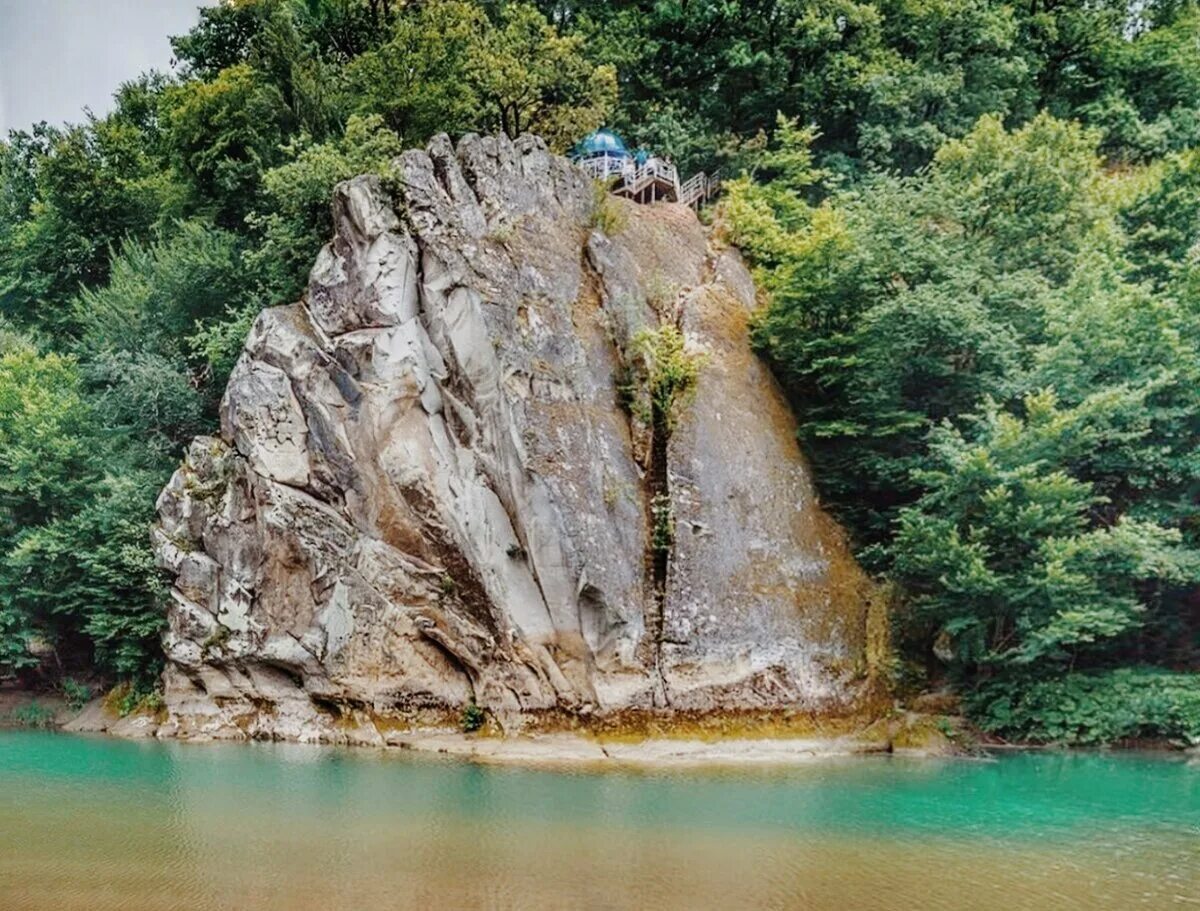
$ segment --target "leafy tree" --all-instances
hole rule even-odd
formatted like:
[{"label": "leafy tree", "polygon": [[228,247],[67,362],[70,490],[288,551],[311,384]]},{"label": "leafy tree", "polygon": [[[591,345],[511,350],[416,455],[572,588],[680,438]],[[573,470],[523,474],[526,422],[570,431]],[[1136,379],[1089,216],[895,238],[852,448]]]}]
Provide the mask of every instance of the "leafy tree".
[{"label": "leafy tree", "polygon": [[112,259],[110,280],[104,287],[83,290],[74,303],[77,324],[81,327],[83,348],[91,355],[104,351],[166,350],[176,348],[196,322],[219,316],[227,305],[244,295],[245,279],[241,271],[241,244],[237,235],[198,221],[177,223],[147,242],[128,241]]},{"label": "leafy tree", "polygon": [[248,61],[254,39],[261,32],[269,6],[254,0],[239,0],[199,8],[199,23],[185,35],[172,37],[170,41],[175,55],[185,76],[190,76],[202,81],[208,81],[217,77],[221,71]]},{"label": "leafy tree", "polygon": [[1025,397],[1022,417],[1000,411],[994,402],[986,405],[970,438],[946,425],[931,436],[930,467],[919,472],[925,491],[917,503],[901,511],[891,551],[894,577],[908,590],[915,619],[931,621],[950,641],[956,666],[1000,668],[1036,665],[1043,675],[1055,666],[1102,658],[1113,641],[1138,629],[1171,588],[1179,589],[1200,579],[1199,555],[1183,547],[1180,532],[1148,522],[1119,517],[1112,525],[1095,525],[1094,516],[1105,501],[1092,486],[1063,469],[1088,449],[1105,443],[1115,411],[1139,409],[1143,403],[1140,395],[1099,395],[1074,409],[1062,410],[1049,390]]},{"label": "leafy tree", "polygon": [[211,82],[192,82],[170,87],[163,95],[163,109],[169,141],[175,161],[193,189],[195,208],[209,210],[221,225],[235,230],[260,199],[263,173],[279,159],[281,141],[294,125],[293,116],[285,104],[280,90],[244,62],[222,70]]},{"label": "leafy tree", "polygon": [[90,462],[89,431],[94,417],[82,394],[77,364],[73,358],[55,353],[41,354],[27,341],[11,337],[6,340],[7,349],[0,353],[0,543],[11,542],[22,530],[41,521],[67,515],[79,503],[94,475]]},{"label": "leafy tree", "polygon": [[514,138],[524,131],[538,132],[560,151],[607,120],[616,102],[616,75],[612,66],[592,64],[584,53],[582,36],[561,36],[537,9],[527,4],[502,4],[493,19],[480,4],[443,0],[399,16],[387,43],[356,58],[346,70],[361,112],[379,114],[393,131],[411,141],[421,141],[435,131],[501,130]]},{"label": "leafy tree", "polygon": [[931,176],[948,212],[968,235],[985,243],[992,260],[1003,270],[1033,268],[1059,278],[1085,244],[1101,242],[1102,221],[1112,216],[1101,207],[1095,187],[1100,178],[1099,162],[1095,152],[1097,137],[1072,124],[1042,113],[1021,128],[1008,132],[996,116],[984,116],[969,134],[937,150]]},{"label": "leafy tree", "polygon": [[856,120],[856,149],[865,162],[911,172],[928,162],[945,140],[963,136],[986,114],[1024,117],[1033,113],[1031,63],[1019,52],[1019,23],[1012,7],[975,0],[904,1],[880,4],[882,40],[888,50],[862,67],[851,93]]},{"label": "leafy tree", "polygon": [[162,584],[146,543],[154,513],[152,486],[159,474],[133,471],[103,479],[88,502],[77,514],[30,529],[15,542],[0,564],[0,614],[16,613],[58,648],[64,671],[91,665],[104,672],[124,678],[153,678],[161,661],[158,642],[164,623]]},{"label": "leafy tree", "polygon": [[609,65],[590,65],[583,53],[583,39],[579,36],[561,36],[533,6],[519,4],[502,5],[497,24],[485,30],[471,46],[467,74],[483,104],[483,128],[498,128],[513,137],[527,131],[539,133],[556,149],[562,152],[581,136],[603,125],[615,105],[617,89],[615,69]]},{"label": "leafy tree", "polygon": [[1171,157],[1161,162],[1161,176],[1121,212],[1123,226],[1130,236],[1128,255],[1132,261],[1136,277],[1150,281],[1160,288],[1169,284],[1189,268],[1194,260],[1200,238],[1200,155],[1194,149]]},{"label": "leafy tree", "polygon": [[0,669],[18,670],[38,664],[28,645],[36,639],[53,647],[62,671],[85,670],[91,665],[124,677],[152,673],[157,661],[157,639],[162,622],[160,586],[147,543],[160,464],[148,472],[122,462],[118,442],[100,435],[103,410],[86,399],[77,360],[54,353],[40,354],[27,340],[8,334],[0,361],[0,646]]},{"label": "leafy tree", "polygon": [[467,58],[473,53],[478,34],[490,27],[483,12],[469,3],[441,2],[421,5],[414,11],[398,18],[385,42],[347,64],[345,71],[354,110],[362,114],[377,114],[389,128],[407,142],[422,142],[438,130],[456,134],[475,127],[481,102],[466,76]]},{"label": "leafy tree", "polygon": [[[146,124],[138,124],[122,110],[101,120],[92,116],[85,125],[61,129],[41,125],[29,133],[13,133],[8,143],[0,146],[0,169],[6,188],[0,216],[0,312],[29,326],[44,325],[58,329],[71,327],[70,312],[64,305],[80,286],[96,286],[107,277],[109,248],[128,236],[146,236],[160,220],[174,211],[178,198],[171,179],[154,156],[154,142],[147,143]],[[128,86],[121,95],[131,103],[137,96]]]}]

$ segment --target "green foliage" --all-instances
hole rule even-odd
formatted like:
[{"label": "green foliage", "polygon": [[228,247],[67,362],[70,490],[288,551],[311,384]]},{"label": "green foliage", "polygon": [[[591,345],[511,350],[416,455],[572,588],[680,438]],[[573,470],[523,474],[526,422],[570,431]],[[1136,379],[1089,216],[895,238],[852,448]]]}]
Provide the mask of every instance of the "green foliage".
[{"label": "green foliage", "polygon": [[620,234],[626,226],[628,218],[627,213],[615,196],[611,193],[608,185],[600,181],[594,181],[592,208],[589,223],[591,227],[610,237]]},{"label": "green foliage", "polygon": [[643,328],[634,335],[631,344],[631,355],[633,370],[638,382],[647,393],[651,410],[648,421],[668,433],[674,429],[679,419],[680,411],[688,402],[694,393],[704,359],[701,354],[687,351],[683,333],[673,325],[665,324],[657,328]]},{"label": "green foliage", "polygon": [[[379,115],[352,115],[348,121],[344,136],[318,144],[305,144],[303,136],[284,149],[290,159],[263,174],[264,211],[251,217],[250,224],[262,234],[262,244],[245,258],[247,267],[263,283],[270,299],[288,300],[298,297],[318,250],[332,232],[330,200],[332,188],[339,182],[364,173],[390,176],[392,160],[404,149],[399,136],[389,129]],[[234,319],[240,327],[243,322],[235,312]]]},{"label": "green foliage", "polygon": [[165,710],[165,701],[162,693],[159,690],[155,689],[145,693],[137,705],[136,710],[151,714],[156,714]]},{"label": "green foliage", "polygon": [[[0,312],[26,326],[45,325],[57,330],[71,327],[68,300],[80,285],[93,286],[107,279],[110,248],[128,235],[144,237],[161,221],[178,213],[180,192],[158,157],[157,131],[153,117],[136,120],[130,110],[121,109],[104,119],[90,118],[85,125],[57,128],[38,125],[30,133],[14,132],[0,147],[0,180],[4,185],[0,207]],[[153,85],[126,86],[117,97],[128,105],[141,106],[143,93],[154,91]]]},{"label": "green foliage", "polygon": [[[864,562],[900,585],[899,638],[917,658],[937,652],[949,674],[967,685],[986,680],[1017,695],[1068,672],[1098,672],[1130,659],[1191,667],[1200,657],[1200,641],[1188,607],[1200,575],[1196,492],[1200,489],[1197,327],[1188,255],[1197,233],[1190,157],[1182,155],[1132,178],[1106,171],[1096,153],[1100,135],[1042,113],[1012,131],[988,115],[962,138],[945,142],[918,177],[873,176],[847,188],[819,178],[804,151],[816,134],[781,127],[761,160],[760,180],[734,180],[722,209],[730,236],[752,255],[771,301],[755,320],[754,340],[771,359],[794,399],[824,498],[852,528]],[[781,156],[795,167],[772,166]]]},{"label": "green foliage", "polygon": [[1168,740],[1183,746],[1200,745],[1200,675],[1175,673],[1149,668],[1135,667],[1097,673],[1071,673],[1045,680],[1010,680],[989,682],[978,688],[969,699],[967,708],[980,728],[998,736],[1030,742],[1087,745],[1136,740]]},{"label": "green foliage", "polygon": [[453,0],[415,5],[397,18],[387,42],[357,57],[346,69],[356,111],[381,115],[389,128],[409,141],[421,141],[435,131],[501,130],[514,138],[524,131],[540,133],[556,150],[563,151],[581,136],[604,123],[616,104],[617,78],[612,65],[590,63],[585,53],[583,36],[562,34],[532,5],[521,3],[497,4],[493,16],[484,5]]},{"label": "green foliage", "polygon": [[51,709],[36,702],[31,702],[13,709],[8,718],[9,722],[18,727],[36,729],[49,729],[54,727],[54,713]]},{"label": "green foliage", "polygon": [[1106,397],[1103,403],[1088,402],[1073,410],[1061,410],[1049,392],[1026,397],[1021,418],[1003,412],[988,402],[968,440],[961,431],[943,425],[930,436],[929,468],[918,475],[926,491],[915,504],[901,511],[891,549],[893,577],[906,588],[914,618],[929,622],[949,637],[957,664],[1016,669],[1035,665],[1040,672],[1105,656],[1114,643],[1142,626],[1150,606],[1200,579],[1200,555],[1182,546],[1180,531],[1126,517],[1099,527],[1088,521],[1105,503],[1092,486],[1063,470],[1102,439],[1114,409],[1140,406],[1137,398]]},{"label": "green foliage", "polygon": [[79,711],[92,697],[92,690],[90,686],[69,677],[65,677],[60,682],[60,688],[67,703],[72,710]]},{"label": "green foliage", "polygon": [[539,7],[586,35],[592,59],[618,67],[623,100],[615,123],[641,143],[664,149],[687,167],[744,161],[745,141],[760,130],[771,131],[777,112],[820,130],[817,156],[821,164],[841,174],[861,175],[874,166],[915,174],[945,141],[968,134],[981,116],[992,113],[1008,124],[1022,123],[1042,109],[1062,118],[1082,118],[1103,131],[1105,150],[1116,158],[1132,159],[1192,143],[1196,126],[1195,5],[1155,4],[1135,9],[1111,4],[1003,4],[980,0],[817,0],[776,0],[714,4],[615,4],[602,0],[540,0]]},{"label": "green foliage", "polygon": [[186,35],[171,38],[172,50],[186,72],[202,79],[211,79],[227,68],[247,61],[255,38],[262,32],[267,5],[250,2],[219,3],[218,5],[200,8],[199,23]]},{"label": "green foliage", "polygon": [[253,299],[239,308],[228,310],[222,319],[197,326],[196,331],[187,341],[191,352],[206,363],[211,373],[211,383],[214,388],[222,388],[230,375],[242,351],[244,342],[260,310],[259,300]]},{"label": "green foliage", "polygon": [[1138,276],[1162,287],[1176,279],[1191,265],[1197,245],[1200,241],[1200,153],[1190,150],[1163,161],[1161,176],[1121,212],[1123,224],[1130,237],[1129,254]]},{"label": "green foliage", "polygon": [[581,136],[601,126],[613,110],[617,96],[616,68],[608,64],[595,65],[588,62],[583,52],[584,38],[579,35],[562,36],[535,7],[525,4],[502,4],[495,26],[484,25],[478,38],[468,47],[466,77],[482,103],[483,123],[489,128],[499,128],[512,137],[527,131],[539,133],[556,150],[565,151]]},{"label": "green foliage", "polygon": [[373,114],[382,117],[387,127],[408,142],[422,142],[440,129],[455,135],[476,126],[481,100],[467,77],[467,61],[488,21],[482,11],[470,3],[442,2],[421,5],[397,19],[384,42],[352,60],[345,69],[352,109],[361,114]]},{"label": "green foliage", "polygon": [[1097,137],[1072,123],[1061,121],[1042,113],[1018,130],[1007,132],[998,117],[987,115],[962,139],[946,143],[935,155],[932,175],[936,192],[941,189],[967,237],[978,239],[997,266],[1006,270],[1033,268],[1057,277],[1086,243],[1102,243],[1100,222],[1107,214],[1099,207],[1094,188],[1100,177],[1095,149]]},{"label": "green foliage", "polygon": [[191,82],[169,87],[164,94],[162,108],[174,160],[194,191],[193,205],[207,209],[223,227],[236,228],[259,200],[264,172],[279,160],[282,140],[293,125],[280,90],[250,65],[242,63],[224,69],[210,82]]},{"label": "green foliage", "polygon": [[177,346],[197,321],[205,321],[221,314],[227,305],[246,296],[237,236],[197,220],[175,224],[148,242],[127,241],[112,259],[109,282],[101,288],[82,290],[75,302],[75,323],[81,327],[83,347],[87,352],[106,351],[112,352],[163,351]]},{"label": "green foliage", "polygon": [[[103,670],[126,674],[150,673],[158,660],[157,640],[162,622],[158,577],[147,544],[156,486],[161,482],[160,470],[138,469],[122,454],[125,442],[104,419],[106,396],[87,398],[76,359],[55,353],[39,354],[28,341],[14,336],[0,359],[0,541],[0,666],[15,670],[36,665],[28,645],[34,638],[45,640],[58,651],[60,663],[79,668],[93,664]],[[139,432],[157,419],[154,413],[139,414]],[[153,463],[153,457],[133,448],[129,458]]]},{"label": "green foliage", "polygon": [[130,471],[119,477],[109,477],[100,482],[92,498],[73,515],[30,528],[18,537],[0,562],[0,587],[4,608],[27,616],[51,641],[70,643],[73,637],[86,636],[93,664],[102,671],[124,676],[153,675],[159,660],[158,639],[164,624],[161,584],[147,543],[153,514],[154,484],[162,477],[157,473]]},{"label": "green foliage", "polygon": [[655,550],[661,552],[669,552],[674,542],[675,528],[672,504],[669,494],[659,493],[652,498],[650,506],[652,523],[651,532],[651,547]]},{"label": "green foliage", "polygon": [[9,673],[32,670],[40,664],[30,645],[37,639],[37,633],[33,627],[31,620],[26,614],[0,602],[0,667]]},{"label": "green foliage", "polygon": [[28,342],[18,339],[0,354],[0,542],[10,541],[28,526],[39,521],[66,516],[82,496],[92,477],[88,437],[94,415],[81,393],[77,364],[73,358],[55,353],[39,354]]},{"label": "green foliage", "polygon": [[144,713],[151,714],[159,712],[164,706],[162,695],[151,683],[144,681],[140,682],[125,680],[116,685],[105,695],[104,702],[106,709],[122,718],[132,714]]},{"label": "green foliage", "polygon": [[481,729],[486,722],[486,714],[485,710],[472,701],[463,708],[460,718],[460,728],[465,733],[472,733]]}]

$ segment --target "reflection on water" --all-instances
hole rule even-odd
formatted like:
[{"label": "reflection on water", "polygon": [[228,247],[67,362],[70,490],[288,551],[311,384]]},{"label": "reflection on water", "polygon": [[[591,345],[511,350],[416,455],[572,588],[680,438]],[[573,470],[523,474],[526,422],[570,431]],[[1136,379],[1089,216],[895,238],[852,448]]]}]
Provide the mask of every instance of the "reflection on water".
[{"label": "reflection on water", "polygon": [[1200,907],[1200,766],[1171,758],[1114,755],[1021,755],[990,762],[853,759],[776,772],[571,774],[495,768],[369,752],[298,746],[143,744],[42,734],[0,733],[0,908],[4,911],[127,911],[453,909],[862,909],[1003,909],[1007,911]]}]

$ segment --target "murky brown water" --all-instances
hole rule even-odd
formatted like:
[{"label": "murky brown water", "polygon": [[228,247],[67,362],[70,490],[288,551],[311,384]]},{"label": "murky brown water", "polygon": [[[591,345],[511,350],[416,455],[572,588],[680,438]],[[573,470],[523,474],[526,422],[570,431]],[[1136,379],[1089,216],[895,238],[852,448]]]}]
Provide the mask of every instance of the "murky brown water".
[{"label": "murky brown water", "polygon": [[284,746],[137,744],[49,735],[4,734],[0,736],[0,910],[5,911],[206,911],[210,909],[358,911],[373,909],[892,909],[1115,909],[1200,907],[1200,767],[1169,759],[1116,756],[1017,756],[990,763],[863,759],[827,762],[785,772],[577,775],[483,767],[370,753]]}]

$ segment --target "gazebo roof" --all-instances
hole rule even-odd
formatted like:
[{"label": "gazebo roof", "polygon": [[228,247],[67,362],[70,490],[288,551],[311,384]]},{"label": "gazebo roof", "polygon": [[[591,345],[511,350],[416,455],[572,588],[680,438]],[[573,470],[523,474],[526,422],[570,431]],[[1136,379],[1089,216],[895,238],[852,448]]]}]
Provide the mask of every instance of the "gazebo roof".
[{"label": "gazebo roof", "polygon": [[605,154],[623,157],[628,157],[630,154],[622,139],[611,131],[606,129],[600,129],[590,134],[578,143],[574,151],[575,155],[581,157],[589,157],[594,155]]}]

